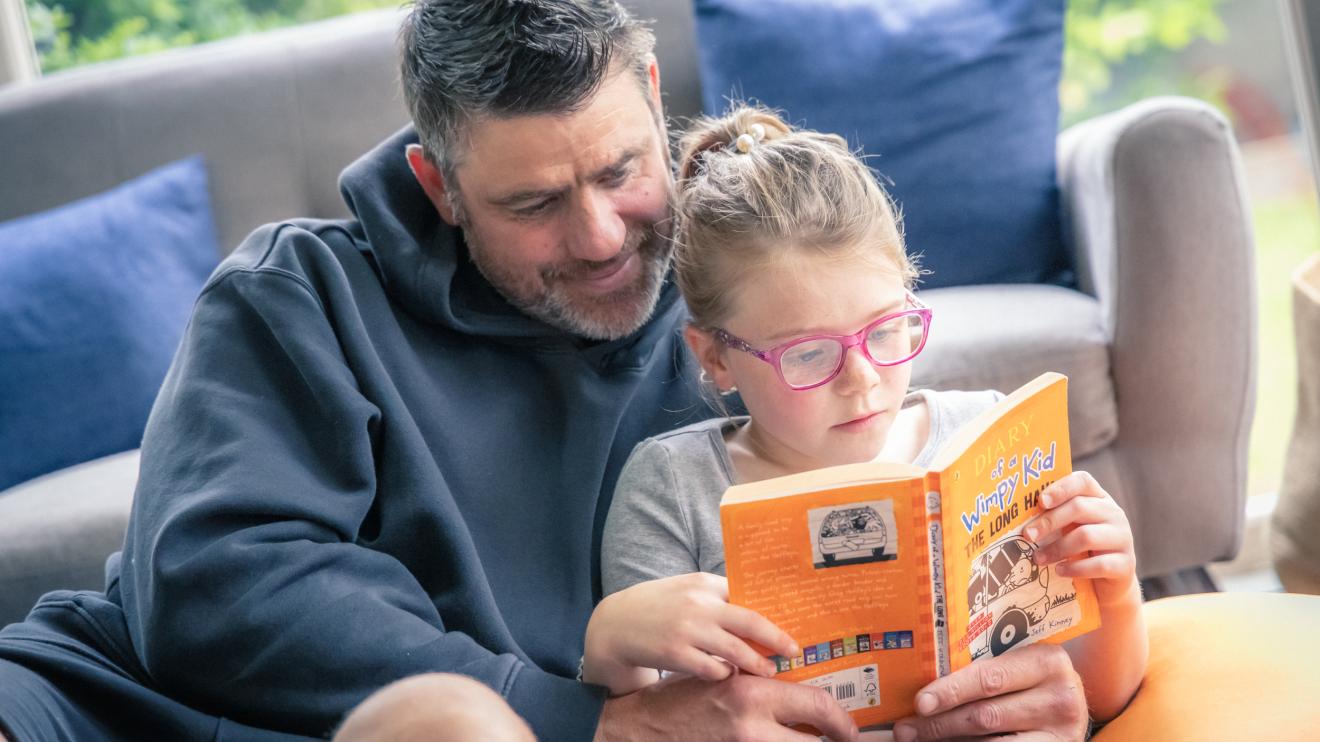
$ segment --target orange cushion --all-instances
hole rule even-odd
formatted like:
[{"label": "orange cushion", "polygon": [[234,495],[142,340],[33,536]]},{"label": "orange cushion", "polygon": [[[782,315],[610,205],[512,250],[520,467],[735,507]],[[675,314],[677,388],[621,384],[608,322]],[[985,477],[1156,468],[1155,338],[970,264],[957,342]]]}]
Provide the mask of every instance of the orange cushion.
[{"label": "orange cushion", "polygon": [[1320,596],[1261,593],[1219,593],[1162,599],[1145,605],[1150,642],[1150,659],[1142,686],[1128,708],[1093,738],[1099,742],[1120,742],[1124,740],[1320,740]]}]

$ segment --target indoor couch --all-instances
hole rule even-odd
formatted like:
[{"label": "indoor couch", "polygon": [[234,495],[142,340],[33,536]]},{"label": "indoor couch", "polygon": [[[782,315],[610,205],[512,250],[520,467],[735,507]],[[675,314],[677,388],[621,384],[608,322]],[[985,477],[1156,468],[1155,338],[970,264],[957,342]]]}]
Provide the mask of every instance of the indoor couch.
[{"label": "indoor couch", "polygon": [[[935,312],[930,344],[914,369],[914,383],[931,387],[1010,390],[1048,369],[1069,375],[1074,467],[1091,471],[1125,508],[1133,526],[1140,572],[1152,592],[1166,589],[1172,576],[1202,575],[1201,566],[1234,556],[1241,540],[1247,440],[1254,396],[1253,246],[1236,147],[1226,119],[1206,104],[1187,99],[1152,99],[1071,128],[1057,139],[1057,167],[1062,229],[1075,281],[949,286],[920,291]],[[153,168],[198,153],[205,157],[218,246],[228,252],[253,228],[268,221],[298,216],[337,217],[347,214],[335,183],[339,170],[408,120],[399,89],[395,45],[398,14],[389,10],[77,70],[29,84],[0,88],[0,221],[39,212],[104,190]],[[104,558],[121,544],[137,469],[136,452],[130,450],[39,477],[0,493],[0,624],[20,619],[43,590],[99,587]],[[666,108],[673,129],[703,108],[697,32],[691,2],[637,0],[624,3],[654,21]]]}]

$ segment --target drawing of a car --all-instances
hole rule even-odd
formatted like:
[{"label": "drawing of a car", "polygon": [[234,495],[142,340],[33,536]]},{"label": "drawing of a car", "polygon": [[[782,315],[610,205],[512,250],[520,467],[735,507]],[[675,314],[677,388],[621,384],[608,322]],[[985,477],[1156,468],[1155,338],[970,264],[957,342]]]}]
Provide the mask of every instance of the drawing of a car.
[{"label": "drawing of a car", "polygon": [[837,559],[869,556],[882,557],[887,541],[886,530],[882,519],[877,511],[869,505],[838,510],[828,514],[821,525],[818,543],[820,551],[826,564],[833,564]]},{"label": "drawing of a car", "polygon": [[987,652],[997,657],[1028,637],[1031,628],[1043,620],[1049,608],[1049,599],[1047,591],[1049,571],[1033,563],[1032,556],[1036,547],[1024,538],[1014,535],[996,542],[973,562],[968,591],[969,625],[975,625],[983,615],[988,615],[990,628],[970,644],[973,660]]}]

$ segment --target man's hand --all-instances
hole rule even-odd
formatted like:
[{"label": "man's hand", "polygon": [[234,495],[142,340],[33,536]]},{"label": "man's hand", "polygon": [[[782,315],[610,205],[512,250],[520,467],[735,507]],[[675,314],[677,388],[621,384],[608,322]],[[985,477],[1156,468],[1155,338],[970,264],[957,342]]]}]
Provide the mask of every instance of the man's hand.
[{"label": "man's hand", "polygon": [[677,671],[711,681],[728,678],[736,669],[772,678],[776,670],[774,663],[751,647],[746,640],[755,641],[783,656],[795,656],[799,650],[790,637],[758,612],[729,604],[726,578],[706,573],[691,573],[640,583],[605,598],[593,612],[586,633],[583,664],[583,681],[608,687],[615,696],[629,693],[659,680],[658,670]]},{"label": "man's hand", "polygon": [[712,682],[690,677],[670,678],[631,695],[607,700],[595,736],[596,742],[631,742],[635,740],[709,740],[713,742],[780,741],[816,742],[816,736],[789,729],[788,724],[809,724],[836,742],[851,742],[857,738],[857,727],[845,710],[823,689],[748,675],[735,675],[725,680]]},{"label": "man's hand", "polygon": [[972,739],[1005,734],[1020,740],[1047,740],[1071,742],[1084,739],[1088,721],[1087,706],[1081,682],[1066,652],[1057,645],[1035,644],[992,658],[980,661],[933,682],[919,692],[916,700],[919,716],[902,720],[895,728],[895,742],[911,742],[915,740]]}]

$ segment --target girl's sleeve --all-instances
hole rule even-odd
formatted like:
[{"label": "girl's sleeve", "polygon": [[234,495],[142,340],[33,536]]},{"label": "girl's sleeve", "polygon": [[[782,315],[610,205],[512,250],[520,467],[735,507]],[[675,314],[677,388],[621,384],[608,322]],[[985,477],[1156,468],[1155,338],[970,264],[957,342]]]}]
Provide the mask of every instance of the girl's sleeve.
[{"label": "girl's sleeve", "polygon": [[696,542],[682,504],[688,500],[680,490],[671,465],[669,453],[661,441],[649,439],[639,444],[633,451],[620,474],[604,530],[601,553],[603,593],[608,595],[644,581],[700,571]]}]

